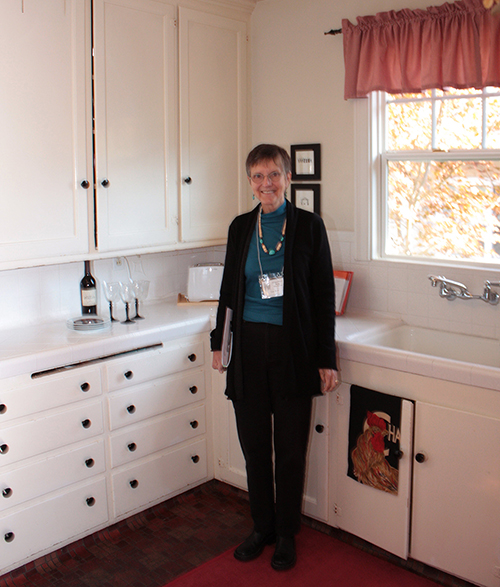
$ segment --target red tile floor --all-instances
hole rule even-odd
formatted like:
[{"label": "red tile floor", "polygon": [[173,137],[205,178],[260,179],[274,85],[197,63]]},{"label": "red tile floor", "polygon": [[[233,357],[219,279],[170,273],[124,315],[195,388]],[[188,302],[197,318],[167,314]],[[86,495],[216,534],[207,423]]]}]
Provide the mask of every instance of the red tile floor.
[{"label": "red tile floor", "polygon": [[[47,587],[161,587],[181,574],[207,561],[237,544],[251,531],[252,525],[249,515],[246,493],[217,481],[211,481],[182,495],[162,503],[130,518],[48,555],[0,577],[0,587],[28,586]],[[396,564],[402,564],[412,571],[430,578],[438,584],[454,587],[472,587],[467,583],[413,561],[403,561],[384,552],[353,536],[305,517],[304,523],[379,556],[384,556]]]}]

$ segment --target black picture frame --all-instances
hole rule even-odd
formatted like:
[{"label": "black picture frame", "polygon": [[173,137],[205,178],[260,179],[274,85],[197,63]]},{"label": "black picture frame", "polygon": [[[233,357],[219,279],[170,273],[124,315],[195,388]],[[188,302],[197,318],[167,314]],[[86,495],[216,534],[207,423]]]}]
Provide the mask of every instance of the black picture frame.
[{"label": "black picture frame", "polygon": [[321,212],[320,184],[291,184],[291,202],[298,207],[316,213],[320,216]]},{"label": "black picture frame", "polygon": [[321,180],[321,144],[309,144],[291,145],[292,181],[310,181]]}]

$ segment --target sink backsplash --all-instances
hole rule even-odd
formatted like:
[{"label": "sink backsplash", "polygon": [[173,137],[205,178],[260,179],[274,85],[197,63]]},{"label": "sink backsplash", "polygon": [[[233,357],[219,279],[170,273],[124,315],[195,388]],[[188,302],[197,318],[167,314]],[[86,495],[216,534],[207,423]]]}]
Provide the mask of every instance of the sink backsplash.
[{"label": "sink backsplash", "polygon": [[[354,276],[346,312],[363,311],[399,319],[411,325],[500,339],[500,304],[494,307],[479,300],[455,300],[451,302],[439,297],[438,290],[430,285],[428,274],[444,274],[451,279],[465,283],[472,293],[482,293],[485,279],[499,280],[500,272],[482,269],[471,269],[409,263],[391,263],[379,261],[357,262],[354,253],[354,233],[330,231],[329,236],[335,269],[354,271]],[[80,315],[79,283],[83,274],[83,262],[5,271],[0,271],[0,330],[25,325],[43,323],[71,318]],[[224,247],[209,247],[175,252],[142,255],[140,259],[144,270],[151,283],[147,304],[165,300],[176,300],[177,293],[185,293],[189,266],[201,262],[224,262]],[[113,258],[93,262],[93,273],[99,283],[99,313],[107,316],[107,303],[102,293],[102,280],[119,281],[126,278],[126,266],[116,267]],[[123,304],[118,302],[118,318],[123,312]],[[137,257],[128,257],[132,267]]]}]

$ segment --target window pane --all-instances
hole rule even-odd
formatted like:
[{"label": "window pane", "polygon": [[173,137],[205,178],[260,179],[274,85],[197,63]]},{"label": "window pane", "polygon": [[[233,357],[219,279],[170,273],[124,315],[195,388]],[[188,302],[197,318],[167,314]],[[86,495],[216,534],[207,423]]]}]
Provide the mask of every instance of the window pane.
[{"label": "window pane", "polygon": [[500,149],[500,97],[488,98],[486,107],[487,109],[487,131],[486,148],[493,149]]},{"label": "window pane", "polygon": [[500,161],[423,161],[393,161],[388,163],[387,235],[385,253],[391,255],[430,257],[449,259],[495,259],[500,261]]},{"label": "window pane", "polygon": [[427,150],[431,148],[432,140],[432,107],[430,101],[419,101],[417,102],[391,103],[387,105],[388,116],[387,125],[387,150],[391,151],[404,150]]},{"label": "window pane", "polygon": [[436,102],[437,116],[436,123],[437,143],[437,148],[445,151],[455,149],[476,149],[481,148],[482,136],[482,102],[480,98],[460,99],[452,99],[440,100]]}]

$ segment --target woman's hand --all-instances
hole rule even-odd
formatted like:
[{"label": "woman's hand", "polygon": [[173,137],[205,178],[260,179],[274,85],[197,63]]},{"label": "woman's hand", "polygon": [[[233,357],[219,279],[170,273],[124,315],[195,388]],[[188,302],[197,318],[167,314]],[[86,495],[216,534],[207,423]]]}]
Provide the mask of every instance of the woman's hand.
[{"label": "woman's hand", "polygon": [[222,366],[222,353],[219,349],[219,351],[213,351],[212,368],[222,374],[226,371],[226,368]]},{"label": "woman's hand", "polygon": [[333,391],[337,386],[339,384],[338,373],[336,370],[330,369],[324,369],[320,368],[319,372],[321,380],[321,392],[324,394]]}]

